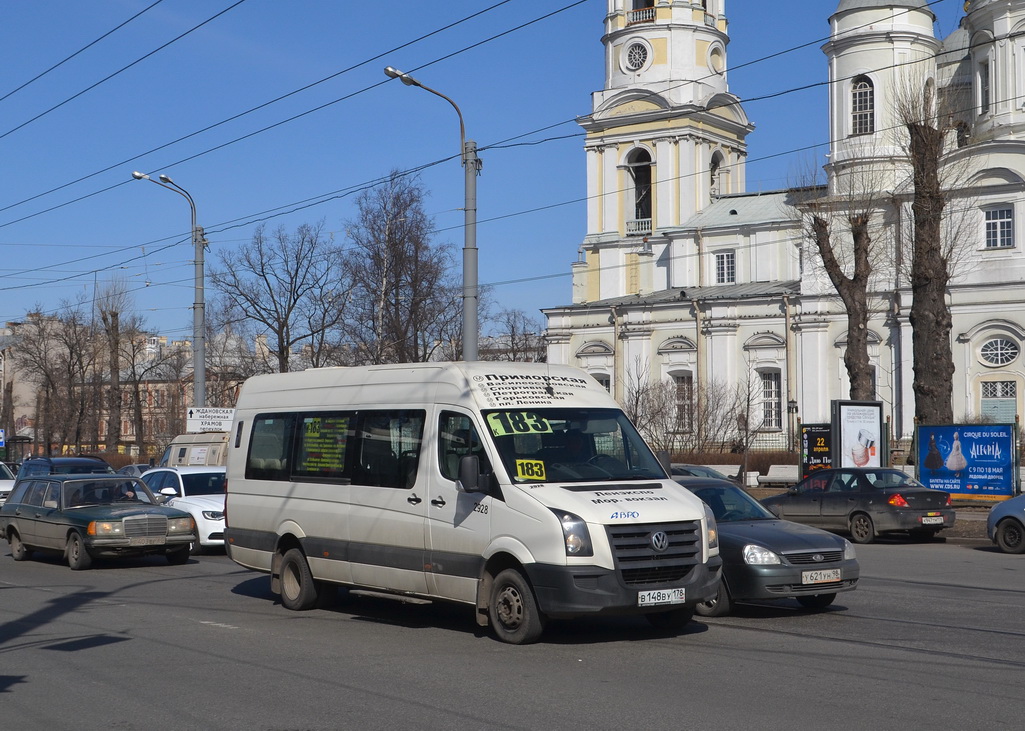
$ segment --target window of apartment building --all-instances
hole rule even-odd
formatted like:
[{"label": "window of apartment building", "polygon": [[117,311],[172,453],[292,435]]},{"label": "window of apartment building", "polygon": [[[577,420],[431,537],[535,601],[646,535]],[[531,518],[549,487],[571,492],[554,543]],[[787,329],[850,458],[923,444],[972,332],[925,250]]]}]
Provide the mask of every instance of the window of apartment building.
[{"label": "window of apartment building", "polygon": [[782,429],[781,376],[780,371],[761,371],[760,375],[762,388],[762,429]]},{"label": "window of apartment building", "polygon": [[605,374],[592,374],[592,377],[607,391],[611,392],[611,380],[609,375]]},{"label": "window of apartment building", "polygon": [[731,284],[736,282],[736,265],[735,252],[722,252],[715,254],[716,280],[716,284]]},{"label": "window of apartment building", "polygon": [[1017,415],[1017,384],[1013,381],[989,381],[981,383],[981,398],[980,409],[982,417],[995,423],[1013,423]]},{"label": "window of apartment building", "polygon": [[995,207],[984,209],[985,225],[985,245],[986,249],[997,248],[1009,248],[1014,247],[1014,216],[1013,207],[1007,204]]},{"label": "window of apartment building", "polygon": [[874,87],[870,79],[865,76],[859,76],[854,79],[852,86],[852,135],[865,135],[874,133]]},{"label": "window of apartment building", "polygon": [[693,428],[694,399],[693,376],[689,373],[672,375],[675,387],[677,418],[677,430],[684,432],[691,432]]}]

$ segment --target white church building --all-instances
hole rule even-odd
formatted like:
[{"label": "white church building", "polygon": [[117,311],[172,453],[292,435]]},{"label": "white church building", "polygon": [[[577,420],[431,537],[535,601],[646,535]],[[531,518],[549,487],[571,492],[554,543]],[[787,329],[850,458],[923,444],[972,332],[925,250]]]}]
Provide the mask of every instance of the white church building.
[{"label": "white church building", "polygon": [[923,80],[954,110],[940,121],[947,132],[946,165],[963,175],[947,204],[957,257],[948,291],[955,370],[953,402],[954,420],[1014,421],[1022,412],[1025,389],[1025,231],[1020,231],[1025,187],[1025,0],[971,0],[958,31],[938,39],[927,0],[840,0],[830,17],[830,40],[822,47],[829,80],[829,153],[823,167],[828,183],[800,191],[746,193],[745,163],[752,123],[726,84],[728,35],[725,0],[609,0],[604,35],[605,85],[593,95],[593,113],[578,120],[586,133],[587,231],[573,266],[572,304],[545,309],[549,362],[580,366],[606,385],[622,404],[640,384],[673,383],[681,411],[701,409],[700,393],[743,383],[753,397],[758,440],[767,446],[791,446],[796,423],[829,422],[831,400],[850,398],[844,359],[848,318],[808,233],[808,196],[841,201],[852,180],[876,180],[880,205],[872,212],[873,237],[889,247],[876,263],[870,286],[869,350],[876,392],[894,440],[908,440],[914,432],[912,332],[908,316],[912,295],[905,257],[912,215],[910,170],[894,130],[902,129],[894,100],[909,79]]}]

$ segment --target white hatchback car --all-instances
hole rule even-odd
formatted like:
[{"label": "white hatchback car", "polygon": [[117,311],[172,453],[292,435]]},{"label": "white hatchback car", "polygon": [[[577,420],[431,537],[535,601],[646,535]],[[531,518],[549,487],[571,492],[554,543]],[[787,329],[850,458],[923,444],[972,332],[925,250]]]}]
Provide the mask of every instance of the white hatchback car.
[{"label": "white hatchback car", "polygon": [[141,477],[154,494],[167,497],[163,504],[189,512],[197,524],[198,540],[193,545],[193,552],[198,553],[207,548],[224,545],[224,511],[226,491],[225,476],[226,468],[222,466],[182,466],[176,467],[156,468],[146,471]]},{"label": "white hatchback car", "polygon": [[0,462],[0,506],[4,503],[12,489],[15,481],[15,475],[6,464]]}]

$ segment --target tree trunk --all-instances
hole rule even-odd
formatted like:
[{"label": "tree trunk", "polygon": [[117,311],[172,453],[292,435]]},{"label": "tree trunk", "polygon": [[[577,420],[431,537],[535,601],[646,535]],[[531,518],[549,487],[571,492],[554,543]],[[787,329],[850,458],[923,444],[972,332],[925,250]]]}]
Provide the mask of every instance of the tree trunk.
[{"label": "tree trunk", "polygon": [[946,301],[949,272],[941,241],[941,222],[946,200],[940,186],[939,171],[942,137],[940,131],[926,124],[909,123],[910,145],[914,184],[913,214],[914,226],[911,282],[913,297],[909,318],[912,329],[914,372],[913,386],[917,422],[925,424],[948,424],[953,421],[952,400],[954,366],[950,336],[953,322]]},{"label": "tree trunk", "polygon": [[850,383],[850,398],[854,400],[875,400],[875,394],[872,376],[872,368],[868,353],[868,331],[869,311],[867,291],[871,267],[870,259],[871,239],[868,230],[869,218],[868,214],[854,214],[848,218],[852,239],[854,262],[854,272],[850,277],[846,276],[834,252],[828,222],[819,216],[814,216],[812,222],[814,240],[821,256],[825,270],[845,306],[848,330],[844,361]]}]

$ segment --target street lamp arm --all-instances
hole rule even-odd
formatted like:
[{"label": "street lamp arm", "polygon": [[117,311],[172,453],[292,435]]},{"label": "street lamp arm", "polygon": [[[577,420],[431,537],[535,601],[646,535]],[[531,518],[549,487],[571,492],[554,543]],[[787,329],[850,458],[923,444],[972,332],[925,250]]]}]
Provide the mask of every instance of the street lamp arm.
[{"label": "street lamp arm", "polygon": [[192,223],[191,236],[194,249],[194,288],[195,296],[193,310],[193,351],[194,405],[201,408],[206,406],[206,352],[205,283],[205,268],[204,253],[205,241],[201,230],[197,223],[197,215],[195,203],[190,193],[166,175],[159,175],[159,180],[152,179],[149,175],[136,171],[131,176],[138,180],[145,179],[180,195],[189,203]]},{"label": "street lamp arm", "polygon": [[450,98],[444,94],[424,84],[408,74],[400,71],[391,66],[387,66],[384,71],[387,76],[399,79],[404,84],[410,86],[417,86],[447,101],[455,110],[459,119],[460,129],[460,153],[464,163],[466,158],[465,149],[465,129],[464,118],[458,105]]},{"label": "street lamp arm", "polygon": [[459,119],[460,131],[460,149],[462,165],[464,169],[464,224],[463,271],[462,360],[475,361],[478,357],[478,336],[479,332],[478,317],[479,292],[478,281],[478,253],[476,239],[477,198],[476,189],[476,175],[480,168],[480,162],[476,152],[476,143],[472,140],[466,140],[464,120],[460,108],[451,98],[423,84],[407,74],[389,66],[383,70],[388,77],[398,79],[407,86],[417,86],[447,101],[455,110]]},{"label": "street lamp arm", "polygon": [[187,200],[192,210],[193,216],[193,228],[195,228],[195,204],[193,199],[187,191],[176,184],[169,178],[165,175],[161,175],[159,180],[155,180],[146,174],[137,171],[132,173],[133,178],[140,180],[146,180],[179,194]]}]

